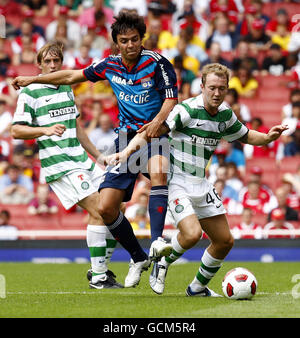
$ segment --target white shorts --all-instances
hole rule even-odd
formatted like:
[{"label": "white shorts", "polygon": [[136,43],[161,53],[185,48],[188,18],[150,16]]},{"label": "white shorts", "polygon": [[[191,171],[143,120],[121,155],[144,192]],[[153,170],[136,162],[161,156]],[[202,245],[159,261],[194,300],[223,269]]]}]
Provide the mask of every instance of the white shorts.
[{"label": "white shorts", "polygon": [[96,164],[93,171],[85,170],[75,170],[63,176],[57,180],[49,183],[50,186],[61,202],[65,209],[69,209],[83,199],[88,196],[98,191],[99,186],[104,179],[104,171]]},{"label": "white shorts", "polygon": [[224,206],[213,185],[206,179],[201,179],[197,177],[178,175],[173,174],[169,181],[169,192],[168,211],[174,220],[174,225],[177,226],[179,222],[188,216],[195,214],[200,219],[227,213]]}]

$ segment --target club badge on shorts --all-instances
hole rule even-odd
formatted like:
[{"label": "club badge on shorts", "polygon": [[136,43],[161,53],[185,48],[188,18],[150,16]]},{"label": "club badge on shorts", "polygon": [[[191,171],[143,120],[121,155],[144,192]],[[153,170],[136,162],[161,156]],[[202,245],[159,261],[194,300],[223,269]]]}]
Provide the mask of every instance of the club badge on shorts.
[{"label": "club badge on shorts", "polygon": [[85,190],[89,189],[89,183],[86,181],[85,181],[81,183],[81,187],[84,191]]},{"label": "club badge on shorts", "polygon": [[184,210],[184,206],[180,204],[179,203],[179,199],[175,199],[177,200],[174,200],[175,207],[175,211],[176,213],[180,213]]}]

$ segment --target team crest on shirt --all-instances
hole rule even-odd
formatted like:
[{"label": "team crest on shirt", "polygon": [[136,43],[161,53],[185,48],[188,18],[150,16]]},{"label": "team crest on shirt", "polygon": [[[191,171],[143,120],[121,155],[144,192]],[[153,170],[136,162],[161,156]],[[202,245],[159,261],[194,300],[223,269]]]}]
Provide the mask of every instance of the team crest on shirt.
[{"label": "team crest on shirt", "polygon": [[89,183],[86,181],[85,181],[81,183],[81,187],[84,191],[85,190],[89,189]]},{"label": "team crest on shirt", "polygon": [[72,93],[71,92],[67,92],[67,94],[70,100],[73,101],[74,101],[74,97]]},{"label": "team crest on shirt", "polygon": [[226,128],[226,123],[223,121],[219,123],[218,128],[219,132],[224,132]]},{"label": "team crest on shirt", "polygon": [[148,78],[141,79],[141,84],[143,88],[148,88],[152,87],[152,83],[151,78],[147,77]]}]

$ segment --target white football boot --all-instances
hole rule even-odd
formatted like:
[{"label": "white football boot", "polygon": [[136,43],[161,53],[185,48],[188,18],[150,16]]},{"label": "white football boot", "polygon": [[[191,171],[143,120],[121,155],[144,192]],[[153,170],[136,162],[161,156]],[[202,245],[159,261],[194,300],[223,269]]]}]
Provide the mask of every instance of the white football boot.
[{"label": "white football boot", "polygon": [[158,294],[162,294],[164,292],[165,284],[165,280],[167,273],[168,267],[165,266],[159,262],[154,262],[153,266],[149,279],[149,283],[151,288],[154,292]]},{"label": "white football boot", "polygon": [[149,258],[153,261],[157,261],[164,256],[168,256],[170,255],[172,251],[172,247],[171,243],[167,243],[162,237],[158,237],[158,239],[152,242],[149,252]]},{"label": "white football boot", "polygon": [[129,271],[125,279],[125,283],[124,286],[128,288],[129,287],[134,287],[138,285],[139,284],[142,272],[148,270],[151,264],[151,260],[149,259],[147,259],[143,261],[134,263],[134,262],[131,258],[129,265]]}]

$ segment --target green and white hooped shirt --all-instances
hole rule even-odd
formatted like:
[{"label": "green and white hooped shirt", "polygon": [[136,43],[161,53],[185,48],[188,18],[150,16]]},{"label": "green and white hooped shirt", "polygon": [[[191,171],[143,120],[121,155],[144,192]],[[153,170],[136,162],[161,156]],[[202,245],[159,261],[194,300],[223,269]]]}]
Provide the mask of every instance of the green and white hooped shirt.
[{"label": "green and white hooped shirt", "polygon": [[34,127],[49,127],[55,124],[64,124],[67,128],[61,137],[55,135],[49,136],[42,136],[36,139],[39,147],[39,156],[41,163],[42,171],[47,183],[54,181],[72,170],[81,169],[92,170],[96,164],[89,158],[87,153],[81,145],[77,137],[76,130],[76,118],[80,115],[75,104],[73,91],[70,86],[66,85],[57,86],[46,84],[31,84],[20,91],[16,110],[13,119],[13,124],[22,124]]},{"label": "green and white hooped shirt", "polygon": [[184,174],[205,178],[205,169],[218,144],[222,138],[230,142],[238,139],[242,137],[248,132],[248,128],[239,121],[233,111],[225,102],[219,106],[217,115],[211,116],[205,109],[202,94],[196,97],[190,98],[175,106],[168,118],[166,122],[170,130],[169,136],[170,148],[170,152],[171,172],[179,174]]}]

